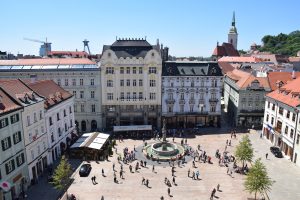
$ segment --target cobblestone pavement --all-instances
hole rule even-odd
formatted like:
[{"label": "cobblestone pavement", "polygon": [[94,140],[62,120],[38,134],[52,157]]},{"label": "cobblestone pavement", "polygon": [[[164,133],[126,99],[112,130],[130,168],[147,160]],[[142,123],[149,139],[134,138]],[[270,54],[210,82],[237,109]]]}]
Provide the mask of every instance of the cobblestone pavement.
[{"label": "cobblestone pavement", "polygon": [[[269,175],[274,181],[276,181],[272,187],[272,190],[269,196],[271,200],[300,200],[300,192],[299,188],[300,184],[300,168],[293,163],[289,160],[285,158],[277,158],[270,152],[269,148],[271,147],[271,143],[268,140],[259,138],[261,131],[259,131],[249,135],[252,142],[253,146],[255,150],[255,158],[262,158],[263,163],[266,165]],[[268,153],[268,159],[265,159],[265,154]]]},{"label": "cobblestone pavement", "polygon": [[[243,189],[243,184],[245,176],[238,174],[234,174],[233,177],[227,175],[227,168],[218,166],[218,160],[214,157],[216,149],[220,149],[220,151],[224,151],[226,140],[230,138],[230,134],[207,134],[205,135],[197,136],[193,139],[188,139],[188,144],[195,148],[200,144],[202,149],[205,150],[212,159],[213,164],[203,163],[196,163],[197,168],[192,168],[192,162],[187,163],[182,167],[176,167],[176,185],[172,184],[170,188],[172,197],[168,196],[167,190],[168,188],[164,181],[166,176],[172,183],[171,167],[167,166],[155,166],[155,174],[152,170],[152,166],[147,164],[147,168],[142,167],[138,172],[130,173],[129,169],[129,165],[124,165],[125,174],[123,179],[119,179],[119,174],[120,166],[117,161],[115,155],[108,161],[96,163],[91,161],[92,171],[88,177],[79,177],[78,170],[75,175],[75,181],[67,191],[76,195],[79,200],[99,200],[103,194],[105,200],[118,199],[126,200],[139,199],[158,199],[162,196],[166,199],[186,199],[190,200],[197,199],[209,199],[211,191],[219,184],[221,192],[217,192],[216,196],[220,199],[240,200],[245,199],[248,195]],[[132,151],[135,144],[136,148],[143,143],[139,140],[132,140],[128,139],[123,142],[117,142],[117,148],[120,153],[123,148],[127,147]],[[195,180],[187,177],[189,168],[191,172],[199,170],[201,180]],[[112,164],[115,162],[119,184],[113,183],[113,173]],[[227,148],[228,152],[233,152],[235,146],[241,136],[239,134],[237,139],[232,141],[232,146]],[[149,180],[149,189],[141,183],[143,177]],[[96,180],[97,184],[93,185],[91,179],[92,176],[96,176]],[[101,171],[103,167],[106,177],[101,177]],[[174,142],[180,142],[181,139],[176,138]],[[131,164],[134,168],[136,161]],[[219,129],[212,129],[211,130],[216,131]],[[169,142],[173,139],[169,137]]]}]

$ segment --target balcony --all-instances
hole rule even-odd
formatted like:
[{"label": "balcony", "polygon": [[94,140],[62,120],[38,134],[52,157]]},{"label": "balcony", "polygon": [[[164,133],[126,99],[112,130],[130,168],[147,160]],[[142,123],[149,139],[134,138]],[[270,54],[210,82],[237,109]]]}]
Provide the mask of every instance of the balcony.
[{"label": "balcony", "polygon": [[195,104],[195,99],[190,99],[189,102],[189,104]]},{"label": "balcony", "polygon": [[175,102],[175,100],[173,99],[167,99],[164,101],[168,104],[174,104]]},{"label": "balcony", "polygon": [[179,102],[179,104],[185,104],[185,100],[184,99],[180,99]]},{"label": "balcony", "polygon": [[209,102],[219,102],[219,99],[215,98],[211,98],[210,97]]}]

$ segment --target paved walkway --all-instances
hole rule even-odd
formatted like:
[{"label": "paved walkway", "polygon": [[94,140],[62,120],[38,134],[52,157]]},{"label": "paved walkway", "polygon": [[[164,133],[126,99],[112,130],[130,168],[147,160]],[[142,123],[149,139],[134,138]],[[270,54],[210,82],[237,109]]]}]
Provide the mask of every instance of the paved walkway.
[{"label": "paved walkway", "polygon": [[[300,167],[296,165],[289,160],[285,158],[276,158],[270,151],[271,144],[268,140],[259,138],[261,131],[259,131],[256,133],[249,134],[255,151],[255,158],[262,158],[263,163],[265,164],[268,170],[269,176],[275,181],[276,181],[272,187],[272,190],[269,196],[271,200],[296,200],[300,199]],[[268,153],[268,160],[265,159],[265,154]]]}]

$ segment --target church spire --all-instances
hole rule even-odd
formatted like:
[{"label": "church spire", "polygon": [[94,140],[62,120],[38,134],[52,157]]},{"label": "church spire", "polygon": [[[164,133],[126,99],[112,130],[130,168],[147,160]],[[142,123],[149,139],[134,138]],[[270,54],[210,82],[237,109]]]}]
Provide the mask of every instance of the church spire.
[{"label": "church spire", "polygon": [[235,10],[233,13],[232,24],[232,26],[235,26]]}]

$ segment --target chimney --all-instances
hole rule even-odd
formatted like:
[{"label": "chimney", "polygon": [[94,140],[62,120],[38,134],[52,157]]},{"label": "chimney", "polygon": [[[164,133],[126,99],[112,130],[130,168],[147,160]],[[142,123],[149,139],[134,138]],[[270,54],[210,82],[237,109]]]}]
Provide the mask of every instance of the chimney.
[{"label": "chimney", "polygon": [[36,74],[32,74],[31,76],[30,74],[30,81],[31,83],[35,83],[37,79],[37,75]]},{"label": "chimney", "polygon": [[296,79],[295,71],[293,69],[292,75],[292,79]]}]

